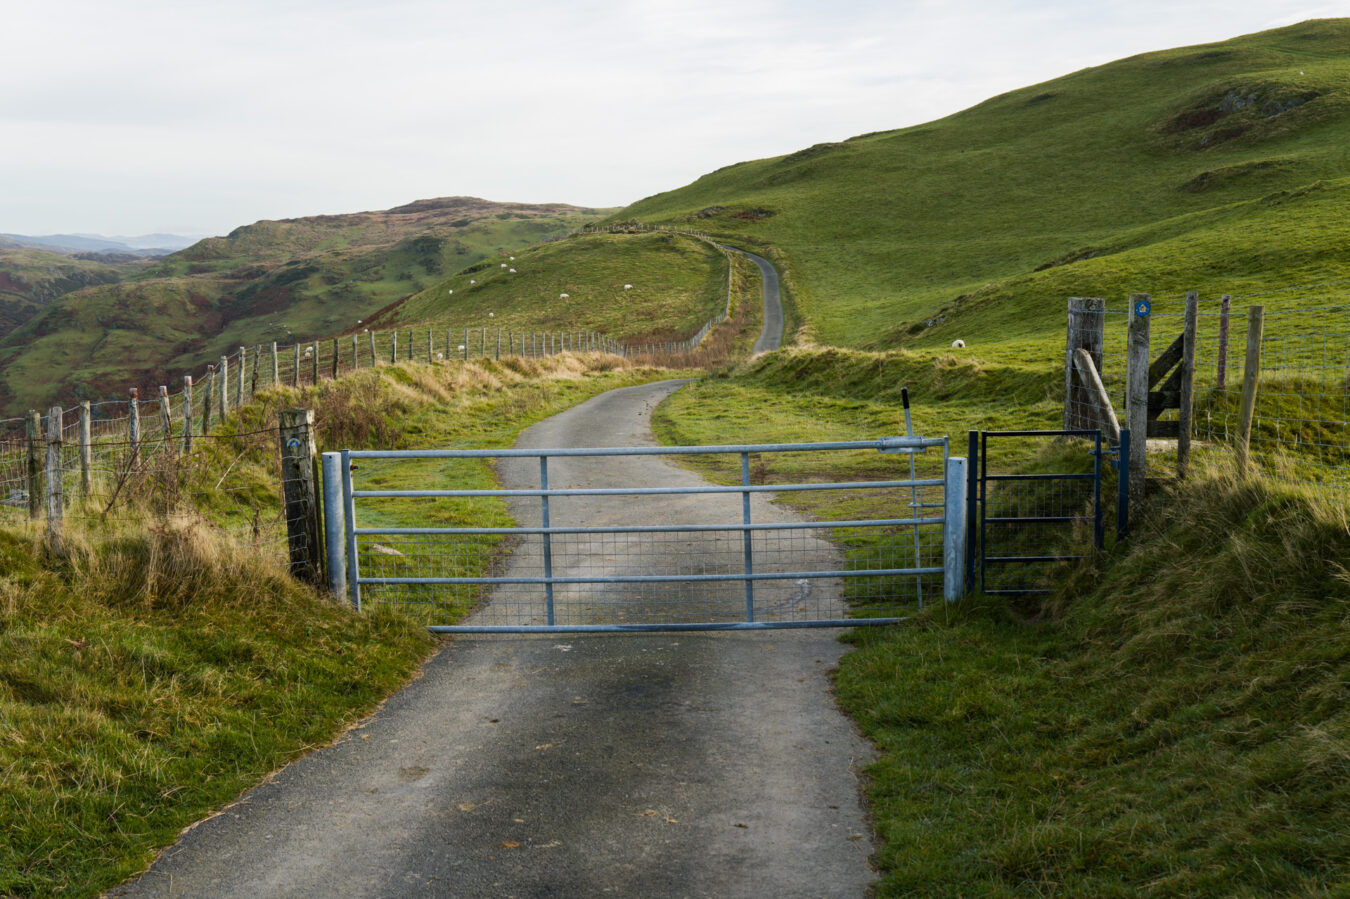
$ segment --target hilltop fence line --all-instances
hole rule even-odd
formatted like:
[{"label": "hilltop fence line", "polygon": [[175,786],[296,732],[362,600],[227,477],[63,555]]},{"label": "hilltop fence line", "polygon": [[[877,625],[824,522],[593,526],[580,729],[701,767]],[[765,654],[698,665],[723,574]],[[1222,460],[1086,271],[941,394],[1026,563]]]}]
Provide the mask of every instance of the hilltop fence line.
[{"label": "hilltop fence line", "polygon": [[[1107,424],[1105,402],[1098,402],[1089,381],[1071,369],[1074,350],[1080,347],[1092,358],[1101,386],[1121,427],[1128,427],[1133,408],[1136,423],[1143,419],[1150,438],[1144,464],[1149,477],[1185,476],[1189,452],[1225,447],[1236,452],[1239,466],[1256,465],[1275,478],[1344,491],[1350,488],[1350,297],[1344,292],[1306,289],[1296,299],[1279,304],[1244,304],[1243,299],[1265,300],[1271,295],[1166,298],[1137,293],[1126,308],[1109,308],[1103,299],[1070,300],[1066,372],[1065,422]],[[1147,399],[1131,404],[1131,368],[1139,357],[1134,393]],[[1151,347],[1142,358],[1138,344]]]}]

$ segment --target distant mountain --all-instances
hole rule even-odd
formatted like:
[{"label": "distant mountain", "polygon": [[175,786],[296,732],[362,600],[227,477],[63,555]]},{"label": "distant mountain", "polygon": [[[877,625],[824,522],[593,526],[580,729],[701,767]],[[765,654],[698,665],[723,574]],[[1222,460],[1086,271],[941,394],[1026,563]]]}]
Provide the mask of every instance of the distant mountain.
[{"label": "distant mountain", "polygon": [[154,234],[131,237],[108,237],[96,234],[57,234],[36,236],[16,234],[0,234],[0,239],[25,247],[39,248],[54,252],[69,253],[85,252],[121,254],[152,257],[163,256],[191,245],[197,241],[199,237],[168,234]]},{"label": "distant mountain", "polygon": [[[10,288],[14,309],[0,308],[0,408],[20,411],[58,401],[124,396],[127,387],[168,384],[236,347],[332,336],[353,328],[382,308],[494,254],[512,251],[567,233],[614,211],[555,204],[532,205],[453,197],[418,201],[388,210],[262,221],[236,228],[224,237],[208,237],[163,258],[126,264],[124,256],[148,251],[131,246],[136,242],[160,243],[166,235],[111,239],[88,235],[14,236],[8,239],[31,244],[44,239],[65,245],[64,257],[89,267],[68,277],[61,285],[111,269],[126,273],[120,281],[77,289],[37,309],[34,287],[39,269],[51,268],[51,259],[14,260]],[[4,323],[22,323],[5,335]]]}]

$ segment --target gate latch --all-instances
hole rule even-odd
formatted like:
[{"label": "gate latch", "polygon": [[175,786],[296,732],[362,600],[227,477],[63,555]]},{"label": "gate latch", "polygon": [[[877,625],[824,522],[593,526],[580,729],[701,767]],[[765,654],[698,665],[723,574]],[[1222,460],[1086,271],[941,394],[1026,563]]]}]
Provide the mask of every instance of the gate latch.
[{"label": "gate latch", "polygon": [[878,442],[878,451],[882,453],[894,453],[911,454],[922,453],[927,450],[922,435],[910,435],[908,436],[892,436],[880,438]]}]

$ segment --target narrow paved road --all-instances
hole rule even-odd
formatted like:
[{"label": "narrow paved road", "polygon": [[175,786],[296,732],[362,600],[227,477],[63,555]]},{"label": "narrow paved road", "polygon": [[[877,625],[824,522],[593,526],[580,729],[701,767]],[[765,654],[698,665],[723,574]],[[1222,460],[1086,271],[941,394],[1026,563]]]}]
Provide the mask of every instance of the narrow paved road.
[{"label": "narrow paved road", "polygon": [[781,344],[784,328],[784,324],[778,275],[773,265],[767,260],[759,256],[736,248],[728,247],[732,251],[740,253],[754,262],[761,272],[762,280],[763,312],[763,328],[752,350],[754,354],[778,349]]},{"label": "narrow paved road", "polygon": [[[418,679],[335,745],[291,765],[228,809],[185,833],[144,876],[111,893],[115,896],[296,897],[327,896],[641,897],[861,897],[872,878],[870,829],[859,799],[858,771],[871,752],[833,703],[827,674],[842,653],[833,631],[459,637],[437,654]],[[538,426],[650,441],[646,414],[678,381],[608,393]]]}]

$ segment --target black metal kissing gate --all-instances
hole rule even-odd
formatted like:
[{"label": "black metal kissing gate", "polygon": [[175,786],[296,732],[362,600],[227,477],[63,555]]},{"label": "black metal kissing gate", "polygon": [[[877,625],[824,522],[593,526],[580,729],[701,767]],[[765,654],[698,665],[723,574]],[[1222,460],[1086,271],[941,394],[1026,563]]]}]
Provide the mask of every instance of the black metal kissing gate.
[{"label": "black metal kissing gate", "polygon": [[[1037,595],[1051,592],[1051,581],[1055,568],[1084,558],[1087,552],[1104,547],[1105,515],[1102,498],[1103,457],[1119,472],[1116,506],[1117,537],[1124,537],[1128,520],[1128,465],[1131,432],[1125,428],[1117,448],[1104,449],[1101,430],[1003,431],[969,432],[969,456],[977,462],[969,466],[967,583],[976,584],[975,566],[978,558],[978,582],[981,592],[998,595]],[[1036,439],[1077,438],[1091,440],[1092,471],[1070,470],[1008,474],[991,474],[989,460],[991,442]]]}]

